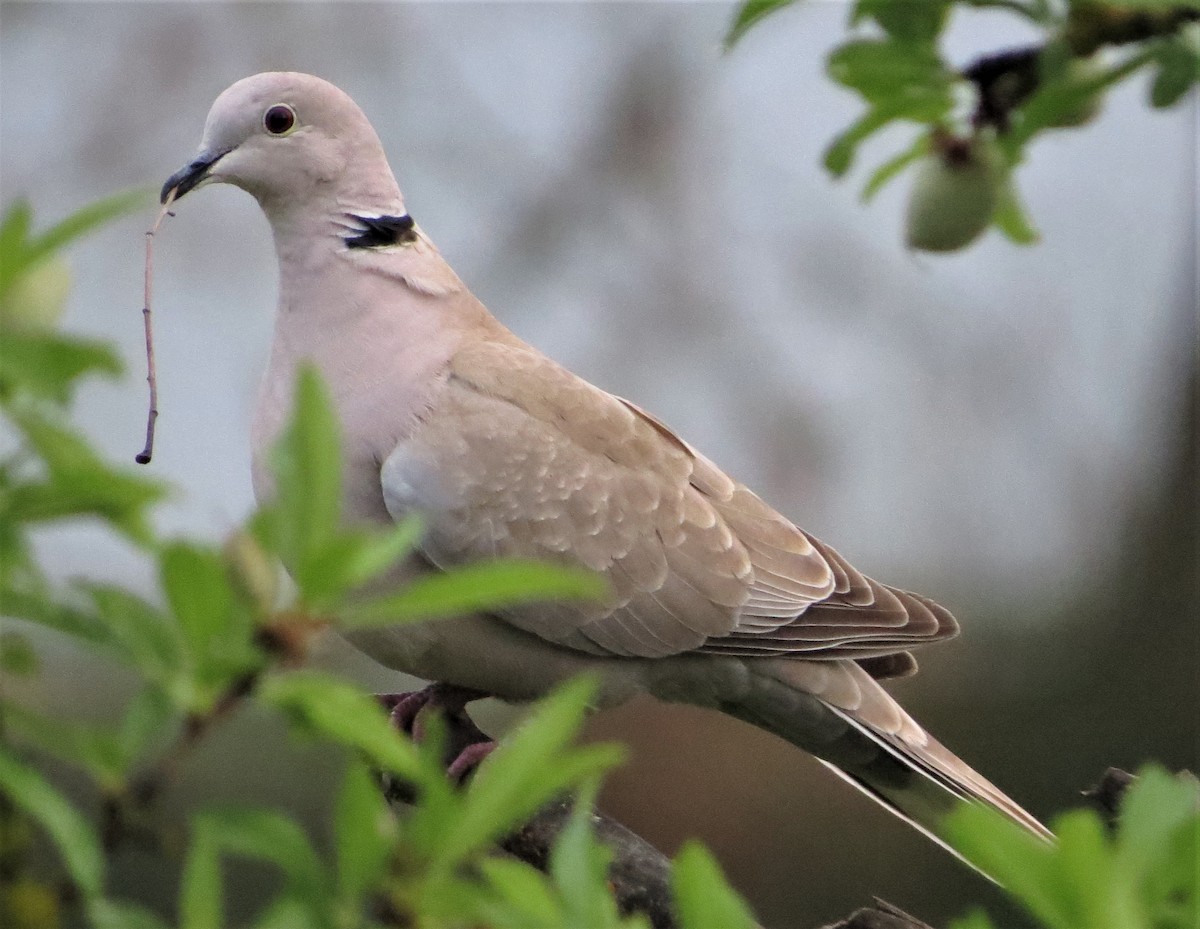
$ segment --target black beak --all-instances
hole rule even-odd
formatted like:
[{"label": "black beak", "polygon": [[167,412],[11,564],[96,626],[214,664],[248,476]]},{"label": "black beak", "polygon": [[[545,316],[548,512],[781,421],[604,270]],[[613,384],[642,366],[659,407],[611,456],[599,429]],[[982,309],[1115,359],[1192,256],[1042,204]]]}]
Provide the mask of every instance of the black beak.
[{"label": "black beak", "polygon": [[160,202],[165,202],[171,191],[175,190],[175,199],[181,198],[207,178],[210,170],[229,150],[203,153],[186,166],[169,177],[163,185],[160,195]]}]

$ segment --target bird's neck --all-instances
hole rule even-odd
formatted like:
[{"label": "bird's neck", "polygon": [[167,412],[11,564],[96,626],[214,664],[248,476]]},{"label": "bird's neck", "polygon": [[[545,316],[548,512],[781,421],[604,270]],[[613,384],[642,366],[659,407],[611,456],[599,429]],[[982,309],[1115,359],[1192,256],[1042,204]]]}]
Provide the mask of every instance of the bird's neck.
[{"label": "bird's neck", "polygon": [[[370,487],[378,484],[363,477],[378,466],[426,408],[458,346],[498,325],[474,298],[415,224],[379,222],[383,230],[372,233],[368,223],[348,221],[345,203],[298,214],[270,214],[279,264],[280,294],[271,357],[262,387],[254,427],[256,492],[262,489],[264,454],[287,418],[297,368],[304,362],[313,363],[326,381],[341,420],[348,475],[360,472],[357,487]],[[380,500],[347,500],[348,513],[363,517],[379,512]],[[347,238],[365,238],[366,244],[350,245]],[[394,227],[396,242],[387,241]]]}]

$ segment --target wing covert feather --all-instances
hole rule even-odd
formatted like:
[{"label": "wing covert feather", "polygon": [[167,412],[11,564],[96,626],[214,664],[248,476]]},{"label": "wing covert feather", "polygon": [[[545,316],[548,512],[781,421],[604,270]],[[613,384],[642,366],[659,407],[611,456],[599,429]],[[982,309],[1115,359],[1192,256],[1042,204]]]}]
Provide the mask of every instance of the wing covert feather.
[{"label": "wing covert feather", "polygon": [[[930,601],[866,579],[831,548],[807,535],[639,407],[599,390],[523,344],[499,339],[470,345],[455,356],[440,394],[415,430],[392,451],[380,470],[385,502],[395,518],[417,509],[428,519],[424,555],[442,567],[484,558],[523,557],[577,564],[603,574],[612,593],[604,603],[536,606],[505,613],[506,620],[551,641],[600,654],[657,657],[698,649],[737,654],[875,660],[954,632],[953,617]],[[908,673],[911,658],[876,662],[880,672]]]}]

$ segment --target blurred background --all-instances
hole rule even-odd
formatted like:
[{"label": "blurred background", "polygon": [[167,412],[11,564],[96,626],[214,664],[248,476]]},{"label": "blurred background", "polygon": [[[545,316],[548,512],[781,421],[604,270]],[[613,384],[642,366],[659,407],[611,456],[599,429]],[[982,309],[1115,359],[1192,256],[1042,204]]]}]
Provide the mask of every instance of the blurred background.
[{"label": "blurred background", "polygon": [[[846,9],[836,2],[801,4],[761,25],[730,55],[719,49],[733,7],[722,3],[301,5],[3,3],[0,18],[0,196],[29,196],[43,226],[118,188],[158,184],[192,156],[211,100],[232,81],[264,69],[310,70],[343,87],[375,122],[413,214],[475,291],[510,328],[586,377],[656,413],[721,465],[876,578],[935,596],[961,618],[963,637],[921,655],[923,674],[893,687],[909,709],[953,749],[1042,817],[1072,803],[1107,765],[1196,766],[1200,723],[1197,524],[1197,99],[1152,114],[1141,83],[1112,95],[1099,122],[1040,143],[1018,179],[1044,243],[1022,250],[992,235],[962,256],[917,258],[902,247],[905,181],[864,207],[857,198],[864,171],[836,184],[818,166],[824,145],[858,114],[859,102],[823,77],[824,56],[843,34]],[[737,722],[686,708],[636,702],[595,719],[590,734],[628,742],[632,760],[609,781],[604,809],[670,853],[689,835],[708,842],[768,927],[815,927],[881,896],[936,924],[978,902],[1001,911],[991,887],[788,746]],[[156,317],[161,416],[153,471],[179,489],[159,517],[168,531],[219,539],[251,509],[247,427],[270,336],[277,273],[268,228],[252,199],[229,187],[189,197],[156,239]],[[130,376],[84,392],[76,415],[96,443],[119,460],[141,449],[145,416],[141,316],[143,233],[151,208],[77,245],[68,328],[118,342]],[[172,799],[178,809],[216,797],[278,798],[311,810],[337,764],[284,741],[267,719],[236,719],[192,767]],[[102,715],[126,694],[118,674],[49,640],[48,670],[25,696],[33,703]],[[98,531],[82,525],[43,536],[44,555],[58,576],[96,575],[153,590],[147,565]],[[1030,38],[1001,14],[956,19],[947,40],[956,63]],[[139,898],[169,908],[171,864],[130,854],[116,876]],[[327,659],[377,689],[403,689],[397,677],[331,644]],[[901,129],[862,152],[871,168],[908,139]]]}]

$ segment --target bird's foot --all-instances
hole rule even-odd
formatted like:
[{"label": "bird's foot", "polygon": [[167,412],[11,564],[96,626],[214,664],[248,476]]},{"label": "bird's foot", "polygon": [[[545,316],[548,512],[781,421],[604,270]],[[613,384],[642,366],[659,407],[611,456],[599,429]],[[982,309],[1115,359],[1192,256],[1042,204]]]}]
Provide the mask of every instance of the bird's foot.
[{"label": "bird's foot", "polygon": [[377,695],[377,699],[389,712],[392,724],[418,742],[425,738],[425,729],[422,718],[425,711],[432,710],[441,714],[446,732],[445,763],[448,777],[456,783],[463,783],[487,755],[496,747],[496,743],[476,726],[467,713],[465,707],[469,702],[489,696],[484,692],[442,683],[434,683],[420,691],[406,693]]}]

